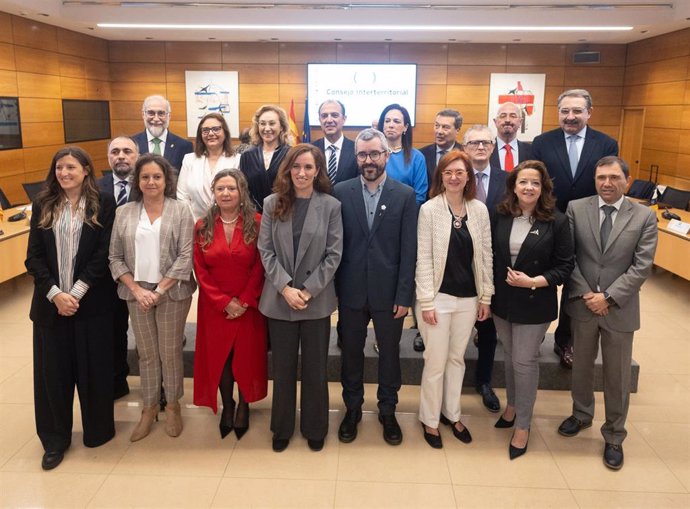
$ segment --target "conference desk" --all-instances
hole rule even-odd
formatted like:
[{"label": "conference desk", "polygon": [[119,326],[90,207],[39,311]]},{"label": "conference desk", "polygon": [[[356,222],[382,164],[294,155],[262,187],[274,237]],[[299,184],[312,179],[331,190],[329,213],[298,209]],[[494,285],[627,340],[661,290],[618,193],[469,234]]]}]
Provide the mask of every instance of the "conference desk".
[{"label": "conference desk", "polygon": [[30,228],[29,224],[31,211],[27,210],[27,218],[16,222],[9,222],[8,218],[24,209],[24,206],[3,210],[4,217],[0,224],[0,229],[3,233],[0,237],[0,284],[26,272],[24,262],[26,257],[29,233]]},{"label": "conference desk", "polygon": [[[663,210],[657,210],[658,226],[658,243],[654,261],[654,264],[685,279],[690,281],[690,236],[681,234],[668,229],[669,220],[662,217]],[[690,212],[684,211],[677,209],[670,209],[671,212],[679,216],[684,223],[690,223]]]}]

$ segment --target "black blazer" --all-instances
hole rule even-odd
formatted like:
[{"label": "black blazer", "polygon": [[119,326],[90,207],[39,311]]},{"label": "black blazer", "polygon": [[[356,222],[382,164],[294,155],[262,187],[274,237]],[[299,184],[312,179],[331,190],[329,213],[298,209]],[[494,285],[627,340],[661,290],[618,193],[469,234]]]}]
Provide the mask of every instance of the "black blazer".
[{"label": "black blazer", "polygon": [[[348,138],[344,137],[341,151],[338,162],[338,167],[335,180],[335,183],[338,183],[359,176],[359,171],[356,159],[354,142]],[[313,144],[324,154],[327,163],[330,154],[325,154],[325,143],[323,138],[316,140]]]},{"label": "black blazer", "polygon": [[[524,142],[517,140],[518,148],[517,160],[514,160],[515,166],[519,163],[524,161],[533,159],[532,148],[532,144],[528,142]],[[492,167],[501,168],[500,159],[498,151],[498,145],[494,144],[494,149],[490,157],[490,164]]]},{"label": "black blazer", "polygon": [[[557,286],[567,281],[574,267],[573,245],[568,221],[565,215],[556,210],[554,220],[546,222],[536,221],[524,241],[514,265],[511,261],[509,241],[513,220],[512,216],[496,213],[492,218],[492,242],[495,292],[491,307],[494,314],[512,323],[535,324],[550,322],[558,317]],[[510,286],[506,282],[508,266],[533,277],[543,275],[550,285],[534,290]]]},{"label": "black blazer", "polygon": [[564,132],[560,127],[537,136],[533,141],[532,148],[534,158],[544,163],[553,181],[555,195],[557,199],[557,208],[564,213],[568,204],[572,200],[592,196],[597,194],[594,181],[594,169],[598,160],[605,156],[618,154],[618,144],[613,138],[588,126],[585,137],[585,141],[574,179],[571,171]]},{"label": "black blazer", "polygon": [[[193,144],[188,140],[178,136],[168,131],[164,153],[165,159],[171,164],[178,174],[182,166],[182,162],[185,155],[194,151]],[[149,145],[146,131],[140,132],[131,137],[137,143],[140,154],[149,153]]]},{"label": "black blazer", "polygon": [[[84,222],[75,262],[74,281],[83,280],[90,288],[81,300],[75,318],[79,320],[112,313],[112,288],[110,272],[108,265],[108,255],[111,232],[115,214],[115,202],[113,196],[101,192],[98,222],[102,225],[93,227]],[[46,327],[52,326],[58,316],[56,306],[47,300],[46,296],[53,285],[59,286],[58,261],[54,234],[52,229],[39,229],[38,224],[41,213],[41,204],[35,201],[32,206],[32,214],[27,253],[25,264],[29,273],[34,279],[34,290],[30,312],[30,319],[36,324]]]},{"label": "black blazer", "polygon": [[410,187],[387,177],[380,198],[371,231],[368,227],[360,176],[335,185],[334,196],[343,204],[341,209],[344,234],[343,255],[336,276],[336,291],[340,304],[357,309],[362,308],[367,304],[377,310],[393,310],[393,305],[412,306],[414,299],[414,282],[416,259],[416,249],[417,207],[414,190]]},{"label": "black blazer", "polygon": [[487,199],[485,204],[490,214],[493,215],[498,204],[504,199],[506,190],[506,181],[508,173],[495,166],[490,165],[491,169]]},{"label": "black blazer", "polygon": [[273,154],[268,170],[266,170],[264,164],[262,146],[254,146],[241,154],[239,165],[240,169],[247,179],[250,195],[258,212],[262,213],[264,199],[272,193],[273,184],[278,172],[281,163],[290,148],[287,144],[278,147]]},{"label": "black blazer", "polygon": [[[100,192],[113,196],[115,200],[117,199],[114,188],[114,181],[112,175],[106,175],[96,180],[96,182]],[[132,183],[130,183],[130,192],[128,196],[128,202],[133,201],[133,193],[131,192],[132,188]]]},{"label": "black blazer", "polygon": [[[424,148],[419,149],[425,159],[427,171],[429,190],[431,190],[432,179],[437,166],[436,157],[436,151],[437,147],[435,143],[431,144],[423,147]],[[456,142],[452,150],[463,150],[460,144]]]}]

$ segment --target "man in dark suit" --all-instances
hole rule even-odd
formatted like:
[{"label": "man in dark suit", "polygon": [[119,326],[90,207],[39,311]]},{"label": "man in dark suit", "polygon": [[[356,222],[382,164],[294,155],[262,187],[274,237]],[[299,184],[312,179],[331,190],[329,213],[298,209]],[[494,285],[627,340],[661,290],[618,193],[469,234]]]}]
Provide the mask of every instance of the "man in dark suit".
[{"label": "man in dark suit", "polygon": [[657,243],[657,222],[655,213],[647,207],[629,201],[624,195],[629,179],[627,164],[616,156],[607,156],[595,164],[595,184],[598,195],[571,201],[568,206],[567,213],[573,235],[576,263],[570,279],[568,303],[566,309],[571,318],[573,334],[576,346],[572,375],[573,414],[561,424],[558,430],[561,435],[568,437],[576,436],[580,430],[591,426],[594,415],[595,403],[593,390],[594,366],[601,342],[604,385],[605,421],[601,428],[605,443],[603,462],[608,467],[617,471],[624,463],[622,444],[627,434],[625,427],[629,401],[633,335],[640,327],[640,288],[651,272]]},{"label": "man in dark suit", "polygon": [[452,109],[444,109],[437,113],[434,124],[434,129],[435,143],[426,146],[420,149],[425,158],[428,177],[429,189],[431,189],[433,174],[441,157],[451,150],[457,149],[461,150],[462,148],[457,140],[463,122],[463,118],[459,111]]},{"label": "man in dark suit", "polygon": [[[118,207],[132,200],[131,179],[139,152],[136,144],[132,138],[122,136],[112,139],[108,147],[108,158],[112,173],[97,180],[97,184],[101,192],[113,196]],[[114,322],[113,332],[114,346],[113,364],[114,368],[114,399],[118,399],[129,393],[127,378],[129,371],[127,359],[127,336],[129,315],[126,301],[119,298],[117,294],[117,286],[111,278],[112,294],[112,302]]]},{"label": "man in dark suit", "polygon": [[327,172],[332,184],[348,180],[357,176],[359,172],[355,155],[354,142],[343,136],[343,127],[347,119],[344,105],[339,101],[331,99],[323,102],[319,107],[319,120],[324,137],[315,141],[314,145],[324,153],[327,163]]},{"label": "man in dark suit", "polygon": [[[486,205],[492,216],[497,205],[503,198],[505,193],[507,173],[499,168],[490,165],[490,156],[494,147],[494,138],[488,126],[484,125],[473,125],[465,133],[463,143],[464,148],[472,163],[477,185],[477,192],[476,197]],[[498,412],[500,408],[500,402],[491,386],[491,382],[497,338],[493,319],[475,322],[478,335],[478,357],[475,384],[477,392],[481,395],[484,406],[491,412]]]},{"label": "man in dark suit", "polygon": [[346,414],[340,425],[338,435],[341,442],[349,443],[357,437],[357,424],[361,420],[364,397],[363,377],[365,341],[369,322],[373,323],[379,347],[378,392],[379,421],[383,424],[383,437],[388,444],[397,445],[402,442],[402,432],[395,417],[395,412],[401,380],[399,346],[404,319],[414,301],[414,279],[415,275],[417,208],[414,189],[387,177],[385,170],[390,151],[384,134],[374,129],[365,129],[358,134],[355,144],[360,176],[337,184],[333,195],[341,202],[344,237],[343,256],[335,278],[342,331],[342,365],[341,378]]},{"label": "man in dark suit", "polygon": [[[559,210],[565,213],[568,203],[572,200],[595,195],[594,172],[595,165],[602,157],[618,154],[618,145],[616,141],[605,134],[595,130],[587,125],[592,112],[592,100],[588,91],[581,89],[566,90],[559,96],[557,104],[560,128],[543,133],[534,139],[532,149],[534,158],[543,162],[553,180],[554,192]],[[573,351],[569,317],[563,310],[567,297],[567,284],[563,289],[558,327],[555,332],[554,350],[559,356],[563,367],[572,369]]]},{"label": "man in dark suit", "polygon": [[138,147],[140,154],[151,153],[162,155],[173,167],[179,173],[184,155],[193,152],[193,146],[191,142],[168,131],[171,114],[170,104],[164,96],[154,95],[146,98],[143,103],[142,112],[145,130],[132,136]]},{"label": "man in dark suit", "polygon": [[522,114],[519,106],[512,102],[502,103],[498,110],[494,122],[497,133],[496,144],[490,158],[490,163],[492,167],[499,168],[507,172],[512,171],[514,167],[523,161],[532,159],[532,153],[531,144],[517,140],[517,136],[522,125]]}]

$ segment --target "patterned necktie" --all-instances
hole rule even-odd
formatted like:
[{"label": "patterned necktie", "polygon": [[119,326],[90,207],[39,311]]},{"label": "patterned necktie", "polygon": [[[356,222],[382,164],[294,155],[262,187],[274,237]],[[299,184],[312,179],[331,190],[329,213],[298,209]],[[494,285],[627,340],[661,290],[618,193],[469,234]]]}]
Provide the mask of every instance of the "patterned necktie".
[{"label": "patterned necktie", "polygon": [[123,180],[117,183],[120,187],[120,189],[117,198],[116,203],[118,207],[126,203],[127,203],[127,193],[126,188],[127,182]]},{"label": "patterned necktie", "polygon": [[507,172],[511,172],[514,168],[514,161],[512,151],[512,147],[508,144],[504,145],[506,152],[505,154],[504,169]]},{"label": "patterned necktie", "polygon": [[601,207],[605,215],[604,221],[602,223],[600,231],[600,236],[602,252],[606,251],[605,250],[607,241],[612,230],[612,213],[617,209],[613,206],[609,205],[605,205]]},{"label": "patterned necktie", "polygon": [[330,150],[330,154],[328,162],[328,166],[327,170],[328,176],[332,184],[336,182],[335,181],[337,170],[337,158],[336,160],[337,147],[334,145],[330,145],[329,150]]},{"label": "patterned necktie", "polygon": [[156,137],[156,138],[151,139],[154,144],[154,148],[152,152],[152,153],[157,155],[161,155],[161,151],[160,146],[162,140]]},{"label": "patterned necktie", "polygon": [[482,172],[476,172],[477,180],[477,187],[476,198],[480,200],[482,203],[486,203],[487,196],[484,188],[483,181],[486,175]]},{"label": "patterned necktie", "polygon": [[441,159],[446,155],[448,151],[446,150],[439,150],[437,154],[437,161],[436,159],[437,165],[440,160]]},{"label": "patterned necktie", "polygon": [[572,175],[574,177],[576,173],[579,160],[579,156],[578,152],[577,143],[579,137],[576,135],[570,135],[569,138],[569,144],[568,153],[571,170]]}]

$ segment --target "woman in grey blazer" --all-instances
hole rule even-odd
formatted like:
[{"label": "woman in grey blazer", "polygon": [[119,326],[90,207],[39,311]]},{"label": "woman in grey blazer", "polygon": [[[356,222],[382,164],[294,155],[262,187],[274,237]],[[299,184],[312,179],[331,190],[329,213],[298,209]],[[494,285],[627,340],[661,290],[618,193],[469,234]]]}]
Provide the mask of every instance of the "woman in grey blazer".
[{"label": "woman in grey blazer", "polygon": [[300,144],[290,149],[278,172],[272,194],[265,199],[258,245],[265,271],[265,281],[259,306],[260,311],[267,317],[272,350],[273,374],[273,395],[271,429],[273,433],[273,451],[280,452],[287,447],[295,426],[296,389],[298,354],[301,345],[301,431],[313,451],[321,450],[328,430],[328,410],[327,361],[330,331],[330,316],[337,306],[333,279],[341,259],[343,244],[343,230],[339,201],[329,195],[330,187],[324,156],[315,146]]},{"label": "woman in grey blazer", "polygon": [[193,219],[188,204],[177,201],[172,167],[161,155],[145,154],[137,161],[133,178],[133,191],[135,200],[117,209],[110,246],[110,269],[114,280],[118,282],[118,295],[127,302],[138,351],[142,392],[144,403],[141,419],[130,437],[130,441],[137,441],[147,436],[158,413],[162,375],[168,403],[165,409],[167,434],[175,438],[182,432],[182,424],[179,401],[183,394],[183,362],[182,355],[184,326],[196,285],[192,275]]}]

